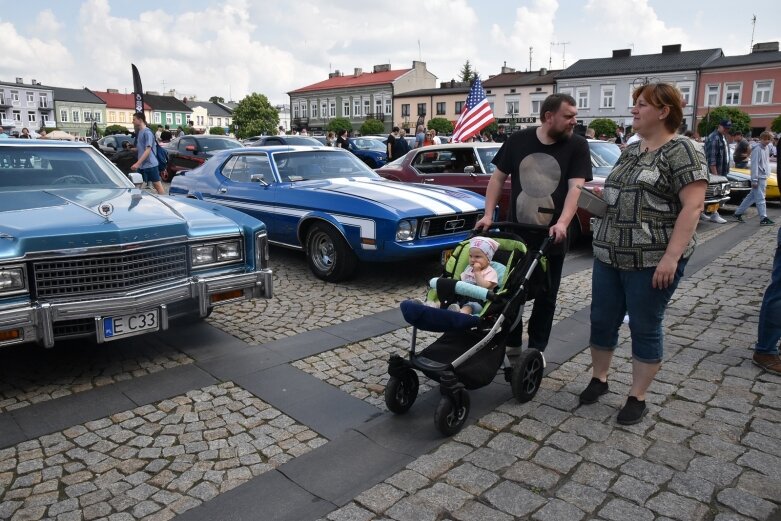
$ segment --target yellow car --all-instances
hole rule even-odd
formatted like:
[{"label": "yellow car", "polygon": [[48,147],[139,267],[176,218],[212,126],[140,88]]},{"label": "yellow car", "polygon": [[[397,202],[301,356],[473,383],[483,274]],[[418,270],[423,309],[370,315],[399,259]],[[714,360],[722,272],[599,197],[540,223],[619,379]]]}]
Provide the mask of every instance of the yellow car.
[{"label": "yellow car", "polygon": [[[778,177],[776,173],[771,173],[768,178],[765,195],[766,200],[777,201],[781,201],[781,191],[779,191]],[[750,169],[738,168],[731,168],[729,173],[743,176],[750,181]],[[728,178],[732,176],[728,176]]]}]

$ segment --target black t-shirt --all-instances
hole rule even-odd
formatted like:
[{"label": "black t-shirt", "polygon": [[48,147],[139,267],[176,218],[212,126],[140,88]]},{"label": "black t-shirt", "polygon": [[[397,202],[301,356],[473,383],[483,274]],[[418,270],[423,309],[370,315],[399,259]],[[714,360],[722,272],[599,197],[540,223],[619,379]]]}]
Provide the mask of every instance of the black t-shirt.
[{"label": "black t-shirt", "polygon": [[348,148],[348,141],[345,137],[339,136],[336,141],[336,146],[339,147],[346,149]]},{"label": "black t-shirt", "polygon": [[581,136],[574,134],[567,138],[547,146],[540,142],[536,134],[536,128],[528,128],[511,134],[491,162],[500,170],[510,176],[512,188],[510,203],[510,214],[512,220],[519,223],[546,226],[552,226],[560,217],[569,188],[568,181],[574,178],[583,178],[588,181],[592,179],[592,170],[588,142]]},{"label": "black t-shirt", "polygon": [[734,162],[745,162],[749,154],[750,145],[747,140],[743,139],[736,145],[733,156]]},{"label": "black t-shirt", "polygon": [[397,138],[391,133],[388,137],[386,141],[386,152],[389,148],[391,152],[391,156],[388,157],[388,161],[392,160],[392,157],[395,158],[393,151],[394,144]]}]

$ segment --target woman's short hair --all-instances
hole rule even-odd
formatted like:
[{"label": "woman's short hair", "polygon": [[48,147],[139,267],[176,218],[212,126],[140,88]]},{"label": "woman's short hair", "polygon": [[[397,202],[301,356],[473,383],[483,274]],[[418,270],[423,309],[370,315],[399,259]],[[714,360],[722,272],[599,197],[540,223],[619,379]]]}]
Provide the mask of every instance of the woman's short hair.
[{"label": "woman's short hair", "polygon": [[642,95],[647,103],[656,108],[661,109],[665,107],[669,107],[669,113],[664,122],[664,126],[668,131],[673,133],[677,132],[680,127],[683,120],[683,108],[685,104],[681,91],[675,86],[671,84],[658,82],[660,83],[649,83],[641,86],[635,89],[632,96],[633,102],[636,103],[638,98]]}]

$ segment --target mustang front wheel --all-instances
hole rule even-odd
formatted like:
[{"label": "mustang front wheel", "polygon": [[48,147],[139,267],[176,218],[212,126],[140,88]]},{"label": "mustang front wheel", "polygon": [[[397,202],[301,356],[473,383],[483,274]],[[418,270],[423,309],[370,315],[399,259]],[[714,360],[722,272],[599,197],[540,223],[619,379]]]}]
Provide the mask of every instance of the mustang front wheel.
[{"label": "mustang front wheel", "polygon": [[357,265],[357,258],[344,239],[332,226],[325,224],[314,224],[308,232],[306,240],[306,250],[309,267],[318,278],[330,282],[342,281],[352,275]]}]

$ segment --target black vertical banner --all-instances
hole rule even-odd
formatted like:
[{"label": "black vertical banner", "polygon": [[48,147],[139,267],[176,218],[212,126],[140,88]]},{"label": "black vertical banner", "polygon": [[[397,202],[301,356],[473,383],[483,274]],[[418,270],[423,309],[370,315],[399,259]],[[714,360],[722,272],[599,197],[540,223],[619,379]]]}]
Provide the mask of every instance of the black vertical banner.
[{"label": "black vertical banner", "polygon": [[132,70],[134,94],[134,104],[135,112],[139,112],[143,113],[144,111],[143,90],[139,72],[137,68],[134,64],[131,64]]}]

